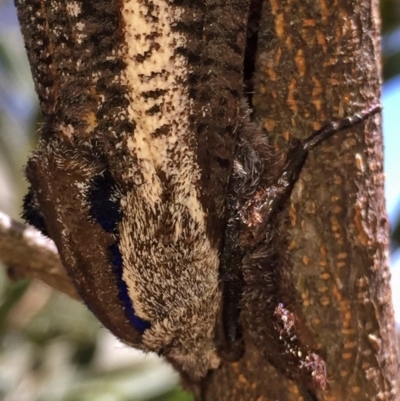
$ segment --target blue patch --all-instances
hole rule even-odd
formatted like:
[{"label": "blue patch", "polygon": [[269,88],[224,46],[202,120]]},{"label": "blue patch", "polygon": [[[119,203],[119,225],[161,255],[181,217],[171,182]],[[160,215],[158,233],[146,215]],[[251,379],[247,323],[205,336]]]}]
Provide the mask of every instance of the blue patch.
[{"label": "blue patch", "polygon": [[144,320],[137,316],[135,312],[131,298],[129,297],[127,285],[126,284],[122,277],[123,275],[123,263],[122,256],[117,244],[114,244],[110,246],[109,245],[110,259],[114,267],[114,271],[117,278],[117,283],[119,291],[119,297],[124,307],[125,313],[129,320],[140,333],[143,333],[147,329],[151,327],[150,322]]},{"label": "blue patch", "polygon": [[112,233],[116,231],[117,226],[121,219],[120,204],[117,188],[114,180],[108,170],[95,177],[91,182],[91,187],[88,194],[88,201],[90,205],[90,214],[101,227],[107,232]]},{"label": "blue patch", "polygon": [[28,193],[25,196],[23,200],[23,209],[22,218],[29,224],[37,229],[43,234],[48,237],[49,237],[46,227],[44,217],[40,210],[38,202],[35,194],[32,188],[30,188]]}]

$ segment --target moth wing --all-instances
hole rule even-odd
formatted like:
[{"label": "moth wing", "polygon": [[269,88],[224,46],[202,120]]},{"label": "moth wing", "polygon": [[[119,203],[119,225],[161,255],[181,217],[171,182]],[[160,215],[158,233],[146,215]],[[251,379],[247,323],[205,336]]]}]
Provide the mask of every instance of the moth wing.
[{"label": "moth wing", "polygon": [[102,228],[94,219],[90,218],[90,206],[87,201],[90,178],[101,174],[101,167],[83,159],[78,163],[72,164],[61,148],[49,152],[49,146],[39,146],[34,155],[29,161],[26,172],[34,190],[43,215],[49,236],[55,241],[62,261],[74,283],[79,293],[89,308],[112,333],[128,344],[138,346],[141,342],[140,332],[132,325],[121,305],[118,283],[118,277],[115,273],[115,268],[111,262],[110,248],[115,242],[114,236]]}]

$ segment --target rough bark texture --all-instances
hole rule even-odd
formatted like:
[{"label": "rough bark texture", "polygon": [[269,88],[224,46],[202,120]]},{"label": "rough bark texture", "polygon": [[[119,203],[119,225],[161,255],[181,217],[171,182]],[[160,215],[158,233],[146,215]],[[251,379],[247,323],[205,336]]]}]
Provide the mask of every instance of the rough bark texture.
[{"label": "rough bark texture", "polygon": [[[389,283],[388,248],[388,228],[383,193],[382,140],[379,117],[375,117],[362,125],[336,136],[311,154],[287,206],[288,259],[293,267],[293,276],[301,298],[304,314],[320,345],[320,352],[327,361],[328,389],[318,395],[318,400],[399,400],[399,374],[398,351]],[[257,116],[275,141],[275,147],[284,150],[289,137],[305,138],[326,120],[346,116],[380,101],[380,57],[378,1],[287,1],[265,0],[262,13],[253,101]],[[304,395],[294,384],[280,375],[260,357],[260,353],[244,335],[246,354],[238,363],[227,364],[213,374],[206,387],[207,400],[240,400],[301,400]]]},{"label": "rough bark texture", "polygon": [[[327,363],[328,389],[318,394],[318,399],[327,401],[358,400],[399,400],[399,368],[397,343],[389,284],[388,253],[388,229],[383,195],[382,140],[378,116],[355,128],[348,130],[325,143],[311,154],[283,214],[287,239],[286,252],[306,320]],[[380,88],[380,57],[378,4],[376,0],[294,1],[265,0],[262,9],[252,104],[259,119],[283,155],[290,137],[305,139],[325,121],[350,115],[379,102]],[[265,360],[249,338],[244,327],[245,355],[239,362],[224,364],[202,384],[205,400],[228,401],[284,401],[304,399],[304,391],[278,373]],[[21,259],[16,258],[21,271],[18,276],[39,277],[53,286],[76,297],[62,269],[55,275],[63,278],[64,287],[51,277],[46,279],[46,273],[24,266]],[[3,231],[9,240],[0,244],[4,248],[15,247],[14,238],[21,242],[23,227],[11,226],[6,222]],[[51,263],[60,265],[54,250],[50,249]],[[5,262],[13,266],[14,258]]]}]

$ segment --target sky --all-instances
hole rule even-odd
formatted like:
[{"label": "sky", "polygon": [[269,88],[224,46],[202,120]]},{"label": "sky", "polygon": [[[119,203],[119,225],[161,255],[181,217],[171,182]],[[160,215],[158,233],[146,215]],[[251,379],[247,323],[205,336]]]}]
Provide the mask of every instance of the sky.
[{"label": "sky", "polygon": [[[385,83],[383,87],[382,99],[383,109],[384,156],[384,167],[386,179],[385,186],[385,191],[386,205],[389,218],[392,225],[400,218],[400,181],[399,177],[400,171],[400,141],[399,137],[400,119],[400,75]],[[391,255],[392,289],[400,288],[400,249]],[[400,326],[400,291],[393,291],[393,300],[396,316],[396,322]]]}]

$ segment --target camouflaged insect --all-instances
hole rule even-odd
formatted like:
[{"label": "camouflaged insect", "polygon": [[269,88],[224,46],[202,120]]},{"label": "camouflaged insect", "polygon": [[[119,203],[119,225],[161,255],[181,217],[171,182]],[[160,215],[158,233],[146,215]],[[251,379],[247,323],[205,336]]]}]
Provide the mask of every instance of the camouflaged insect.
[{"label": "camouflaged insect", "polygon": [[[304,142],[292,142],[286,163],[280,170],[272,170],[276,159],[261,129],[251,123],[243,96],[248,30],[251,2],[247,0],[142,0],[78,1],[15,0],[43,116],[40,141],[28,163],[26,172],[31,188],[24,205],[26,219],[55,241],[63,263],[85,303],[109,330],[124,342],[145,351],[156,351],[192,380],[197,381],[219,365],[240,340],[240,311],[245,312],[248,332],[273,365],[289,378],[306,382],[309,387],[324,387],[326,380],[323,360],[297,337],[297,317],[282,304],[280,297],[287,276],[268,262],[275,231],[274,217],[290,193],[310,150],[337,131],[361,122],[379,109],[375,108],[327,126]],[[264,313],[268,321],[263,332],[254,321]],[[246,300],[260,294],[260,302],[242,303],[242,292]],[[265,286],[260,286],[260,272],[268,279]],[[262,339],[271,338],[269,350]],[[279,351],[278,357],[273,356],[274,347]]]}]

